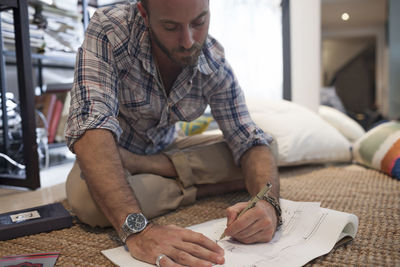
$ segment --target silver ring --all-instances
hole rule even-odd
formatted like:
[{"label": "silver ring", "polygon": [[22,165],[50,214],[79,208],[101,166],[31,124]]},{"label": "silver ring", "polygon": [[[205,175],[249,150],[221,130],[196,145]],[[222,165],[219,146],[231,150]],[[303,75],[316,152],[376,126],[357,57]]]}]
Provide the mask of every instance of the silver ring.
[{"label": "silver ring", "polygon": [[165,256],[167,255],[161,254],[157,257],[156,262],[156,266],[159,267],[160,267],[160,262],[163,257],[167,257]]}]

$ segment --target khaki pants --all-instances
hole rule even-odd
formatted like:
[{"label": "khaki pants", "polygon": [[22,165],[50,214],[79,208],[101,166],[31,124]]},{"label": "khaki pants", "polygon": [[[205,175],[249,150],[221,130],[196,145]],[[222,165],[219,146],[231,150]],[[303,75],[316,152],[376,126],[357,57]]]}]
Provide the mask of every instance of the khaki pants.
[{"label": "khaki pants", "polygon": [[[145,216],[150,219],[175,209],[181,206],[190,204],[194,202],[196,198],[196,184],[212,184],[232,181],[243,179],[241,169],[235,165],[231,151],[223,139],[221,135],[195,135],[195,136],[180,138],[176,141],[163,152],[169,157],[173,164],[178,175],[178,178],[166,178],[158,175],[150,174],[140,174],[132,175],[127,172],[126,178],[132,189],[140,205],[142,211]],[[92,226],[99,226],[103,227],[111,225],[94,202],[89,192],[85,181],[82,177],[79,166],[76,162],[68,176],[66,186],[67,197],[71,207],[80,220]],[[277,160],[277,145],[274,140],[270,149]]]}]

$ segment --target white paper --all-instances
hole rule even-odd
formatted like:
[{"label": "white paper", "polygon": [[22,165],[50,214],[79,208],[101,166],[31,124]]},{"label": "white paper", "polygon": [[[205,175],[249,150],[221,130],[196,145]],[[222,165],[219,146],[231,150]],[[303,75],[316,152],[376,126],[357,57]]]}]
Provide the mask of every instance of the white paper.
[{"label": "white paper", "polygon": [[[315,202],[297,202],[281,199],[280,202],[282,210],[282,214],[283,224],[270,243],[249,244],[251,245],[242,244],[227,237],[217,243],[225,250],[225,264],[219,266],[234,267],[283,266],[301,266],[315,258],[325,254],[331,251],[337,241],[346,236],[350,236],[354,238],[358,228],[358,219],[355,215],[328,209],[320,208],[320,204]],[[101,252],[114,263],[119,266],[154,266],[134,259],[122,245],[121,247],[116,248],[103,251]],[[188,229],[202,233],[211,239],[217,241],[224,230],[226,226],[226,218],[223,218],[188,227]]]}]

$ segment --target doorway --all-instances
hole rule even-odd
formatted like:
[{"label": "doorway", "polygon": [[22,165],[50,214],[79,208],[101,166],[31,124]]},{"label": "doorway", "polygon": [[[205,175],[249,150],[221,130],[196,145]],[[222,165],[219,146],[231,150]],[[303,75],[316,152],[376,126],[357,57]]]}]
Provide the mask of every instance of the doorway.
[{"label": "doorway", "polygon": [[[341,110],[360,123],[366,129],[370,128],[375,121],[381,119],[378,109],[376,93],[376,76],[377,56],[376,37],[372,36],[365,36],[353,37],[329,37],[322,40],[322,80],[324,90],[334,90],[342,106]],[[328,104],[326,98],[322,97],[323,104]]]}]

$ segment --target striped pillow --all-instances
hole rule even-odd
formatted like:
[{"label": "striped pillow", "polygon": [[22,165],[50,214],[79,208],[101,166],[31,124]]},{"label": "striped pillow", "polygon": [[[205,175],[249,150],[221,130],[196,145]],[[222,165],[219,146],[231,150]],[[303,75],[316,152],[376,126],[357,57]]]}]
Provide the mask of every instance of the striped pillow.
[{"label": "striped pillow", "polygon": [[364,135],[354,144],[353,151],[354,160],[358,163],[381,171],[400,180],[400,122],[391,121],[389,122],[383,123],[369,131]]}]

